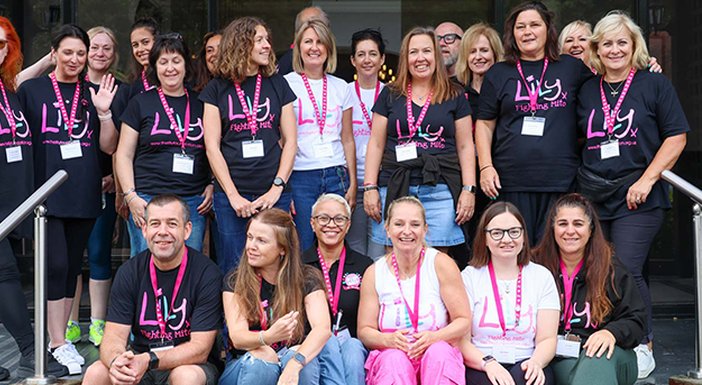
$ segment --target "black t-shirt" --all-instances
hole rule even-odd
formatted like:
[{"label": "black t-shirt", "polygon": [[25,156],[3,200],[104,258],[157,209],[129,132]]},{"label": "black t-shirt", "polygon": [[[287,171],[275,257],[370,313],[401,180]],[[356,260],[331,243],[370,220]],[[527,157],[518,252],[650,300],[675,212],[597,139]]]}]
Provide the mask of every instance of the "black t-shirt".
[{"label": "black t-shirt", "polygon": [[293,48],[290,48],[283,53],[277,61],[278,63],[278,74],[283,76],[289,73],[293,72],[292,60],[293,56]]},{"label": "black t-shirt", "polygon": [[[209,165],[204,148],[204,134],[202,120],[203,104],[199,101],[197,91],[188,91],[190,102],[190,119],[189,130],[185,144],[185,153],[194,158],[193,174],[189,174],[173,171],[174,154],[181,154],[181,144],[161,103],[157,90],[153,89],[133,97],[121,118],[123,122],[138,132],[139,138],[133,164],[136,191],[153,195],[168,192],[184,196],[200,195],[210,181]],[[166,96],[167,103],[174,111],[173,115],[180,126],[185,116],[186,104],[186,95],[179,97]]]},{"label": "black t-shirt", "polygon": [[[455,97],[438,104],[431,104],[428,109],[419,129],[411,139],[409,136],[409,127],[407,121],[406,97],[395,93],[389,87],[385,87],[381,92],[372,110],[388,119],[387,124],[387,138],[384,152],[395,154],[395,145],[407,143],[410,139],[416,144],[418,158],[424,153],[433,154],[456,152],[455,121],[469,115],[472,112],[463,92],[461,92]],[[380,171],[378,183],[384,187],[394,170],[384,167]],[[411,170],[410,184],[415,185],[422,184],[421,169]],[[412,103],[412,109],[415,120],[415,125],[423,106]]]},{"label": "black t-shirt", "polygon": [[[243,142],[252,140],[253,138],[235,88],[232,81],[219,78],[211,80],[199,96],[201,101],[217,107],[220,113],[222,133],[220,148],[234,183],[240,193],[259,195],[268,191],[277,173],[282,151],[279,142],[281,138],[280,129],[280,117],[282,107],[294,101],[296,97],[283,77],[277,74],[270,77],[262,77],[261,88],[259,99],[259,110],[257,115],[258,127],[255,139],[263,141],[264,157],[243,158]],[[249,110],[252,104],[255,92],[256,76],[246,78],[241,87],[245,94]],[[216,191],[223,191],[217,182]]]},{"label": "black t-shirt", "polygon": [[478,93],[472,86],[468,85],[465,88],[465,92],[467,96],[469,104],[471,108],[471,116],[473,121],[473,125],[475,128],[475,124],[478,118],[479,104],[480,93]]},{"label": "black t-shirt", "polygon": [[[516,66],[505,62],[497,63],[490,68],[486,74],[481,89],[478,120],[496,120],[492,143],[492,162],[499,174],[502,190],[506,192],[566,192],[572,187],[579,163],[576,122],[576,95],[583,82],[593,76],[591,70],[578,59],[562,54],[559,61],[549,61],[537,102],[536,117],[546,118],[543,136],[521,135],[524,117],[531,116],[528,93]],[[534,62],[521,61],[524,75],[531,88],[535,89],[542,75],[544,60]]]},{"label": "black t-shirt", "polygon": [[[69,138],[49,76],[43,76],[25,81],[18,90],[18,97],[32,134],[35,170],[35,185],[40,186],[57,171],[62,169],[68,172],[69,177],[46,201],[49,216],[68,218],[97,218],[101,212],[101,181],[102,173],[98,156],[101,151],[99,146],[100,124],[88,90],[83,79],[73,134],[73,140],[80,141],[82,157],[63,160],[61,155],[60,146],[68,142]],[[70,114],[76,83],[59,83],[58,86],[65,104],[66,112]]]},{"label": "black t-shirt", "polygon": [[[601,100],[600,85],[600,76],[587,81],[583,86],[578,96],[578,126],[586,140],[582,153],[583,167],[600,176],[609,179],[621,178],[637,171],[645,170],[666,138],[691,131],[689,125],[675,90],[669,80],[663,75],[641,70],[636,73],[616,119],[613,137],[619,140],[619,156],[601,160],[600,144],[607,139]],[[653,187],[645,202],[635,211],[630,211],[626,204],[626,195],[631,183],[621,186],[612,198],[597,206],[601,219],[612,219],[656,208],[670,208],[666,185],[660,180]],[[613,98],[607,85],[602,83],[609,104],[613,110],[619,96]],[[612,84],[613,88],[624,87],[620,84]]]},{"label": "black t-shirt", "polygon": [[[279,315],[273,314],[273,304],[276,286],[263,279],[261,281],[260,298],[265,311],[268,316],[268,326],[271,326]],[[303,266],[304,282],[304,295],[305,297],[311,293],[320,290],[324,290],[324,285],[319,272],[315,269],[308,266]],[[308,321],[305,326],[305,334],[300,340],[294,341],[288,341],[287,345],[281,342],[270,345],[274,350],[278,351],[286,346],[293,346],[302,343],[305,337],[311,329]],[[236,270],[233,270],[225,279],[223,290],[229,292],[233,292],[235,279]],[[246,353],[245,351],[232,348],[231,351],[234,357],[238,357]],[[260,322],[249,326],[249,330],[254,331],[261,330]],[[296,307],[301,312],[305,311],[304,301]]]},{"label": "black t-shirt", "polygon": [[[0,185],[0,218],[4,219],[26,199],[34,190],[34,167],[32,145],[32,135],[18,99],[16,95],[8,90],[7,95],[10,106],[10,111],[16,123],[16,134],[14,142],[9,123],[4,113],[0,112],[0,181],[4,181]],[[19,237],[31,236],[31,230],[28,223],[17,227],[12,234]],[[21,153],[21,161],[8,162],[8,149],[12,152],[18,146]],[[0,95],[0,101],[5,109],[5,104]]]},{"label": "black t-shirt", "polygon": [[[357,322],[358,308],[360,297],[360,289],[363,275],[365,271],[373,262],[370,258],[354,251],[346,244],[346,256],[340,289],[339,302],[338,308],[343,314],[341,319],[339,331],[347,328],[353,338],[357,337]],[[317,251],[317,245],[305,251],[302,258],[304,263],[314,267],[321,271],[321,266]],[[335,288],[339,265],[338,260],[330,266],[330,277],[332,292]],[[330,313],[332,327],[337,320]],[[325,294],[328,298],[327,292],[325,287]]]},{"label": "black t-shirt", "polygon": [[[174,302],[172,297],[179,267],[166,271],[156,270],[157,281],[163,293],[162,302],[163,315],[167,320],[165,341],[173,341],[176,346],[190,340],[191,332],[203,332],[221,329],[222,310],[221,297],[221,274],[218,267],[209,259],[195,250],[188,247],[188,260],[180,288]],[[150,252],[146,250],[123,264],[117,272],[112,286],[107,316],[107,321],[130,326],[134,340],[131,344],[132,348],[139,353],[148,351],[151,344],[161,343],[161,331],[158,325],[155,308],[156,300],[150,277]]]}]

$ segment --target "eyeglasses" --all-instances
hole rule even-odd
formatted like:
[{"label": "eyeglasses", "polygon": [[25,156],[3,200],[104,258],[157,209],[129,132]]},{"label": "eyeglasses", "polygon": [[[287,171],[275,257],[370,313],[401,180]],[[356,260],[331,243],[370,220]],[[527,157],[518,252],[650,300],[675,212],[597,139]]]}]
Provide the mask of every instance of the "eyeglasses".
[{"label": "eyeglasses", "polygon": [[325,214],[321,214],[313,217],[317,222],[320,225],[324,226],[329,225],[333,219],[334,224],[341,227],[345,225],[349,220],[348,216],[338,215],[334,217],[331,217]]},{"label": "eyeglasses", "polygon": [[522,235],[523,229],[522,227],[513,227],[508,229],[497,229],[499,228],[487,229],[485,230],[490,236],[494,241],[501,241],[507,233],[512,240],[518,239]]},{"label": "eyeglasses", "polygon": [[453,44],[458,38],[459,40],[462,38],[459,34],[453,33],[449,33],[451,34],[441,35],[436,35],[437,39],[440,43],[442,39],[446,44]]},{"label": "eyeglasses", "polygon": [[7,46],[8,42],[7,40],[0,40],[0,49],[4,49]]}]

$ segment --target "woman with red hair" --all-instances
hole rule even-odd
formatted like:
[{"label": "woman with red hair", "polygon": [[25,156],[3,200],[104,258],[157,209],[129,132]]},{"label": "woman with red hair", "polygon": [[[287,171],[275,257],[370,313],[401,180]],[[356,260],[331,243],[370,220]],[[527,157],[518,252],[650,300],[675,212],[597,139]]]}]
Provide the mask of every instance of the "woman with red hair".
[{"label": "woman with red hair", "polygon": [[[18,99],[15,93],[15,79],[22,67],[23,59],[20,40],[11,22],[6,17],[0,17],[0,152],[0,180],[13,182],[0,185],[0,218],[4,218],[33,192],[33,158],[31,136]],[[3,294],[3,306],[0,306],[0,319],[17,343],[21,354],[17,376],[26,377],[34,374],[34,336],[29,317],[27,306],[20,282],[16,259],[9,240],[32,236],[27,222],[17,228],[6,238],[0,240],[0,290]],[[54,361],[49,361],[49,373],[58,377],[69,373],[65,368]],[[0,382],[10,378],[10,373],[7,369],[0,367]]]}]

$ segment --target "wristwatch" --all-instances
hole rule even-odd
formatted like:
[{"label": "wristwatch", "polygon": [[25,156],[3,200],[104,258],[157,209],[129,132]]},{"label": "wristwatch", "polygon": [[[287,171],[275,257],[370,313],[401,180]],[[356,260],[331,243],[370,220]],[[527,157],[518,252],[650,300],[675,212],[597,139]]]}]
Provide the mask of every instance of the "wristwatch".
[{"label": "wristwatch", "polygon": [[293,355],[293,359],[299,363],[300,365],[304,367],[306,364],[306,359],[304,355],[298,352],[297,352]]},{"label": "wristwatch", "polygon": [[282,187],[284,190],[286,186],[286,182],[280,177],[275,177],[273,181],[273,186],[280,187]]},{"label": "wristwatch", "polygon": [[462,188],[463,191],[467,191],[474,194],[476,193],[476,189],[477,190],[475,185],[463,185]]},{"label": "wristwatch", "polygon": [[150,358],[148,366],[149,370],[153,370],[158,368],[159,364],[159,357],[152,351],[147,352],[149,353]]},{"label": "wristwatch", "polygon": [[487,355],[482,358],[481,368],[484,370],[487,364],[497,360],[491,355]]}]

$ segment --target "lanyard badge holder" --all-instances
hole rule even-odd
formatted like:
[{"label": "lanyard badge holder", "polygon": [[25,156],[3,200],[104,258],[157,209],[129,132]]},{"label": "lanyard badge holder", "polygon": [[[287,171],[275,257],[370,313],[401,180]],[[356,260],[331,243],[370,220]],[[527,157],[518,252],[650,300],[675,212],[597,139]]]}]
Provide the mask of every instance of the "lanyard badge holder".
[{"label": "lanyard badge holder", "polygon": [[186,153],[185,148],[190,122],[190,110],[189,95],[187,89],[185,90],[186,102],[185,116],[182,126],[178,124],[168,103],[161,87],[156,90],[162,105],[169,120],[171,128],[174,132],[180,144],[181,152],[173,154],[172,173],[180,173],[189,175],[193,175],[194,169],[194,157]]},{"label": "lanyard badge holder", "polygon": [[522,124],[521,135],[530,136],[543,137],[546,119],[547,118],[535,116],[537,110],[538,96],[541,90],[541,85],[543,84],[544,78],[548,64],[548,58],[544,58],[544,62],[541,77],[537,86],[535,89],[531,89],[524,75],[520,61],[518,60],[516,64],[517,65],[517,69],[528,93],[531,116],[524,116]]},{"label": "lanyard badge holder", "polygon": [[60,145],[60,151],[62,160],[67,160],[82,157],[82,151],[80,141],[73,139],[73,129],[75,125],[78,104],[81,90],[80,89],[80,83],[77,81],[72,102],[70,116],[66,109],[64,100],[61,94],[56,77],[55,73],[53,72],[49,75],[52,85],[59,107],[63,122],[68,132],[69,141]]},{"label": "lanyard badge holder", "polygon": [[306,74],[300,74],[308,94],[308,97],[314,109],[316,121],[319,127],[320,138],[320,142],[314,145],[314,157],[320,159],[334,157],[333,147],[331,142],[324,143],[324,131],[326,124],[328,101],[328,81],[326,75],[323,75],[323,85],[322,104],[321,113],[320,111]]},{"label": "lanyard badge holder", "polygon": [[560,260],[560,266],[564,290],[564,304],[563,319],[565,335],[558,335],[557,344],[556,355],[561,357],[574,358],[579,357],[581,348],[581,338],[574,334],[570,334],[571,326],[570,322],[574,313],[573,300],[574,282],[583,265],[582,259],[574,270],[572,275],[568,275],[567,268],[564,263]]},{"label": "lanyard badge holder", "polygon": [[257,140],[256,135],[258,128],[257,117],[262,81],[262,75],[259,73],[256,78],[254,97],[251,109],[249,109],[245,99],[245,94],[241,88],[241,86],[238,82],[234,84],[239,101],[245,116],[252,135],[252,140],[242,141],[242,157],[245,159],[263,157],[265,154],[263,140]]},{"label": "lanyard badge holder", "polygon": [[607,139],[600,144],[600,155],[602,160],[619,157],[620,153],[619,142],[617,138],[613,138],[614,128],[616,122],[616,118],[620,112],[624,99],[627,95],[637,69],[632,68],[628,75],[621,93],[617,101],[613,110],[611,108],[606,99],[603,87],[604,75],[600,80],[600,89],[602,108],[604,114],[607,133]]},{"label": "lanyard badge holder", "polygon": [[[430,105],[433,92],[430,91],[424,104],[416,121],[415,120],[412,109],[412,85],[410,82],[407,87],[406,108],[407,121],[409,133],[409,138],[407,143],[395,145],[396,161],[401,162],[418,158],[417,149],[417,143],[411,140],[419,130]],[[400,127],[398,121],[397,128],[398,142],[401,137]]]},{"label": "lanyard badge holder", "polygon": [[23,161],[21,147],[16,144],[16,138],[17,124],[14,118],[12,110],[6,92],[4,85],[0,79],[0,90],[2,94],[4,102],[4,105],[0,103],[0,109],[5,116],[11,131],[13,142],[12,146],[5,148],[7,164]]}]

